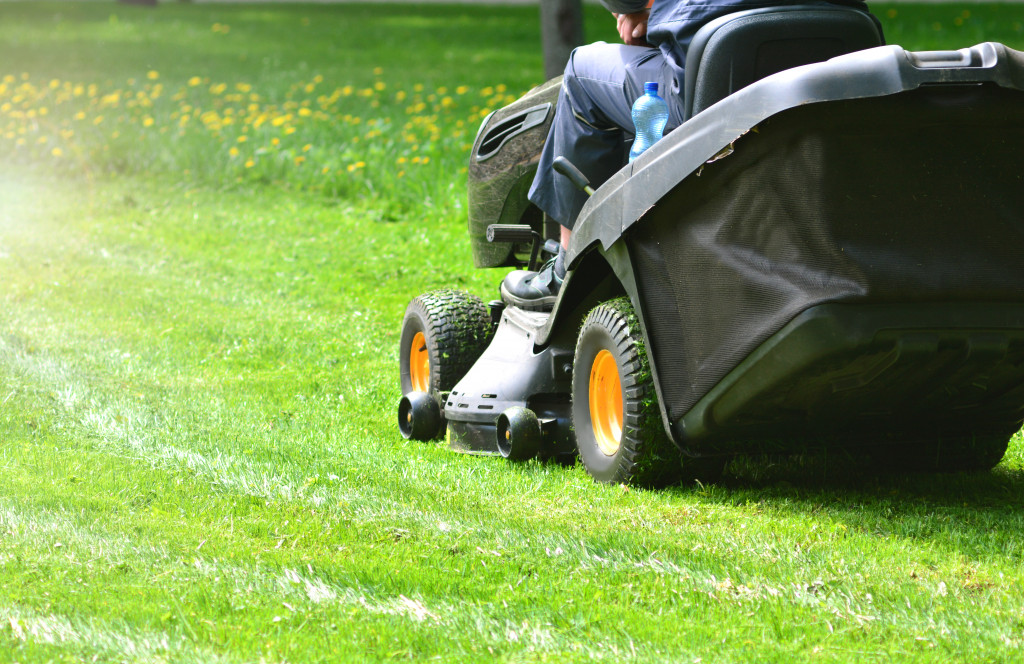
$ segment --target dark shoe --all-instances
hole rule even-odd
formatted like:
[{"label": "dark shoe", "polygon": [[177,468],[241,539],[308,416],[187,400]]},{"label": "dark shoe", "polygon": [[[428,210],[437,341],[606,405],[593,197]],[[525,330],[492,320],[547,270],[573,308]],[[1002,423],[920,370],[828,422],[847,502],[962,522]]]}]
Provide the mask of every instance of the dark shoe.
[{"label": "dark shoe", "polygon": [[550,311],[555,303],[564,278],[564,270],[560,255],[549,260],[536,272],[519,270],[512,272],[505,277],[500,288],[502,299],[508,305],[531,311]]}]

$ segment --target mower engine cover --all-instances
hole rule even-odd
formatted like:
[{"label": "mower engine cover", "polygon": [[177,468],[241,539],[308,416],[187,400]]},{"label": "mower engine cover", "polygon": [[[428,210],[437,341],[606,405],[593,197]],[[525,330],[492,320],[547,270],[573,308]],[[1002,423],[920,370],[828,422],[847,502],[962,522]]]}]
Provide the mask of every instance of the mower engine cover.
[{"label": "mower engine cover", "polygon": [[490,224],[528,224],[538,233],[544,234],[542,212],[527,200],[527,192],[533,180],[542,148],[550,127],[562,79],[558,77],[533,89],[513,103],[493,112],[483,120],[473,145],[468,174],[469,231],[475,267],[519,266],[525,262],[517,254],[529,255],[529,246],[518,247],[511,243],[490,243],[485,235]]}]

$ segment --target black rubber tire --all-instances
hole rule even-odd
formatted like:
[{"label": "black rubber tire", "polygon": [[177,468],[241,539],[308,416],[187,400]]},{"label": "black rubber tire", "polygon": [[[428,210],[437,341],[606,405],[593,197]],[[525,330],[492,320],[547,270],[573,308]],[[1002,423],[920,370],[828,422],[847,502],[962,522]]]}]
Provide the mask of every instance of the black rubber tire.
[{"label": "black rubber tire", "polygon": [[400,399],[398,410],[398,426],[403,437],[410,440],[429,441],[440,437],[444,430],[444,419],[441,412],[441,407],[434,396],[425,392],[414,391],[406,394]]},{"label": "black rubber tire", "polygon": [[414,298],[408,306],[403,320],[399,351],[401,388],[403,395],[413,391],[410,366],[411,348],[417,333],[423,334],[429,361],[429,386],[428,393],[443,393],[451,390],[481,355],[492,337],[492,326],[489,309],[479,297],[463,291],[444,289],[429,292]]},{"label": "black rubber tire", "polygon": [[535,413],[523,407],[511,407],[498,416],[496,427],[496,445],[501,456],[511,461],[526,461],[535,457],[539,454],[543,437],[541,425]]},{"label": "black rubber tire", "polygon": [[[572,383],[572,416],[579,458],[590,475],[598,482],[629,484],[650,487],[659,487],[678,482],[682,474],[680,452],[665,432],[637,317],[627,298],[620,298],[598,305],[586,317],[576,346]],[[622,429],[617,450],[612,454],[607,454],[600,448],[591,413],[590,398],[591,372],[598,355],[606,349],[615,360],[622,391]]]}]

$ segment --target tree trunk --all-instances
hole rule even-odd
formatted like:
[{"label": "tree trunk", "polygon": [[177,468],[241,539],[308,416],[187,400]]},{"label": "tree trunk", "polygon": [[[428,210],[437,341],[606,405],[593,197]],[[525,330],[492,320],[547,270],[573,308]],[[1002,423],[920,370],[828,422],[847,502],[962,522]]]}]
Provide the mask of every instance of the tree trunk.
[{"label": "tree trunk", "polygon": [[540,0],[542,39],[545,76],[549,79],[562,74],[573,48],[583,43],[583,25],[582,0]]}]

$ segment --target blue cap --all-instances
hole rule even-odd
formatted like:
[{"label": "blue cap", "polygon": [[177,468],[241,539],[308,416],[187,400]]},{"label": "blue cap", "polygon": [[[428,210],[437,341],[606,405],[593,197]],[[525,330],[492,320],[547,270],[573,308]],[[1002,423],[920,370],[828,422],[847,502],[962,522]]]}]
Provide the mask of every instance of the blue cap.
[{"label": "blue cap", "polygon": [[659,86],[658,82],[653,82],[649,81],[644,83],[644,93],[652,93],[657,94]]}]

